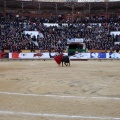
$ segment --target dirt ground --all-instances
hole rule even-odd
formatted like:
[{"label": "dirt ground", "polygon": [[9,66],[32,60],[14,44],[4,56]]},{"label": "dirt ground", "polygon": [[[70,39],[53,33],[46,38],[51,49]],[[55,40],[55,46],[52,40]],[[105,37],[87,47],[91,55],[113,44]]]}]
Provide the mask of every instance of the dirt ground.
[{"label": "dirt ground", "polygon": [[120,61],[118,60],[112,61],[106,60],[99,61],[101,60],[83,61],[71,61],[71,67],[58,67],[54,60],[38,61],[40,60],[33,61],[31,60],[27,61],[23,60],[21,61],[0,61],[0,120],[104,120],[120,120]]}]

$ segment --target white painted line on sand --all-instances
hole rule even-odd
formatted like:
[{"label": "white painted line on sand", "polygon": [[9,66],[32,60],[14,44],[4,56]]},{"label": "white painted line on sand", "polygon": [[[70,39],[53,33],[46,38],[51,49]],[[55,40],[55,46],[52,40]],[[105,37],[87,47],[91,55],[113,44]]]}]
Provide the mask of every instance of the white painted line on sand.
[{"label": "white painted line on sand", "polygon": [[27,96],[40,97],[50,97],[63,98],[70,99],[68,98],[79,99],[102,99],[115,100],[120,100],[120,98],[116,97],[92,97],[88,96],[90,97],[76,96],[69,96],[57,95],[43,94],[34,94],[20,93],[6,92],[0,92],[0,94],[13,95],[23,96]]},{"label": "white painted line on sand", "polygon": [[3,115],[18,115],[33,116],[37,116],[48,117],[63,118],[72,118],[76,119],[74,118],[78,119],[82,118],[80,119],[95,119],[104,120],[102,119],[107,120],[120,120],[120,118],[107,117],[103,117],[89,116],[85,116],[73,115],[69,115],[55,114],[42,113],[38,113],[24,112],[10,111],[0,111],[0,114]]}]

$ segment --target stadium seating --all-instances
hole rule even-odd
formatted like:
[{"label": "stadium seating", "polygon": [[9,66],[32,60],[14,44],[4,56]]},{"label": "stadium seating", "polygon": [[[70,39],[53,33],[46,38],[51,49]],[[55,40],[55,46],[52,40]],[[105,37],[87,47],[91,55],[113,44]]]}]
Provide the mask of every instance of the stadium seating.
[{"label": "stadium seating", "polygon": [[[89,52],[90,51],[100,50],[105,52],[107,51],[114,50],[119,51],[120,49],[120,22],[120,18],[119,16],[111,15],[107,18],[107,21],[103,18],[96,16],[92,17],[84,17],[77,19],[72,23],[64,19],[62,19],[58,24],[58,19],[56,18],[52,19],[44,18],[38,18],[34,17],[30,19],[26,17],[16,16],[11,14],[7,14],[7,18],[5,21],[5,17],[1,17],[0,22],[1,29],[0,30],[0,48],[2,51],[6,50],[10,52],[16,52],[14,51],[21,52],[22,50],[26,50],[32,52],[33,52],[40,49],[45,51],[49,51],[51,49],[55,51],[62,51],[66,50],[67,39],[70,38],[83,38],[87,48]],[[33,33],[29,34],[25,34],[25,31],[34,31]],[[118,34],[114,34],[117,30]],[[34,35],[35,32],[37,32],[37,35]]]}]

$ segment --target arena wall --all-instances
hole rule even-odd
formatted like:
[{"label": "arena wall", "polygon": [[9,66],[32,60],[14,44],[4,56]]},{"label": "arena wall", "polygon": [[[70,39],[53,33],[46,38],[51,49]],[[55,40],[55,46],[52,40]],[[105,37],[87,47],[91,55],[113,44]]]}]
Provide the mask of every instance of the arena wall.
[{"label": "arena wall", "polygon": [[[73,59],[109,59],[113,58],[114,59],[119,59],[120,57],[120,53],[112,52],[114,53],[104,53],[106,52],[102,53],[103,52],[99,53],[96,53],[93,52],[89,53],[77,53],[71,56],[70,57],[71,61]],[[0,59],[6,58],[13,59],[50,59],[49,53],[48,52],[46,53],[0,53]],[[57,53],[52,53],[52,57],[53,56]],[[63,54],[67,55],[69,54],[65,53]]]}]

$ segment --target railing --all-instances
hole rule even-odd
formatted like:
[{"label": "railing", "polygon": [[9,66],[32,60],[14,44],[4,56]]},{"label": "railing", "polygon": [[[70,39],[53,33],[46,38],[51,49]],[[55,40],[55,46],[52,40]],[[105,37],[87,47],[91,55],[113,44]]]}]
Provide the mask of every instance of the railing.
[{"label": "railing", "polygon": [[[120,0],[15,0],[18,1],[29,1],[27,2],[31,1],[44,2],[113,2],[120,1]],[[13,0],[11,0],[11,1],[12,1]]]},{"label": "railing", "polygon": [[[111,2],[120,1],[120,0],[21,0],[22,1],[32,1],[45,2]],[[20,1],[20,0],[19,0],[19,1]]]},{"label": "railing", "polygon": [[106,0],[36,0],[34,1],[47,2],[104,2]]},{"label": "railing", "polygon": [[[107,0],[17,0],[20,1],[32,1],[45,2],[105,2]],[[110,0],[108,0],[108,1],[109,1]]]}]

